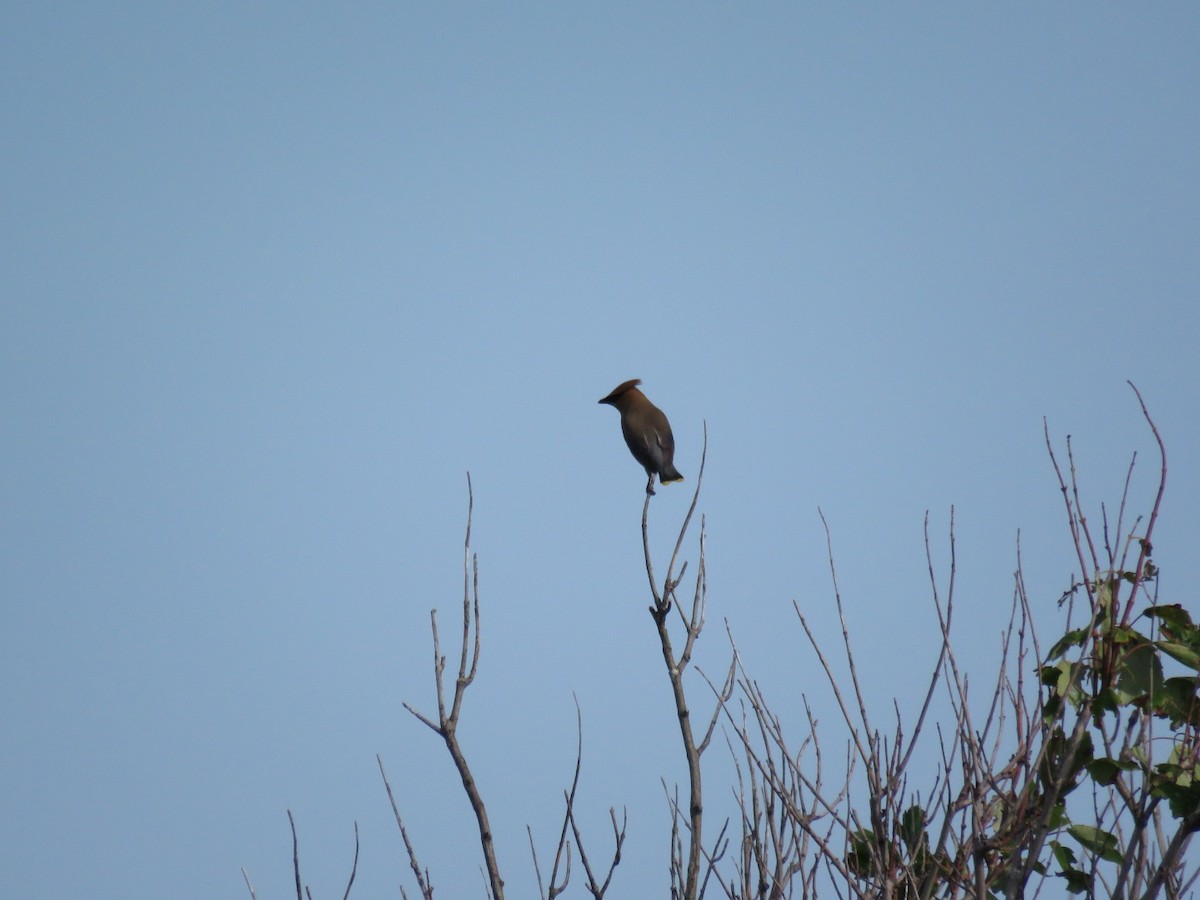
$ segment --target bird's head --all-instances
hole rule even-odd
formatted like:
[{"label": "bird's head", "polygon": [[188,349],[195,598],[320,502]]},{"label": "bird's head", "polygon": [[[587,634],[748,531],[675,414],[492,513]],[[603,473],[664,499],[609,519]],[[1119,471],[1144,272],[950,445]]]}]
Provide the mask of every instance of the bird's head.
[{"label": "bird's head", "polygon": [[641,379],[632,379],[622,383],[615,388],[605,397],[599,400],[598,403],[612,405],[617,408],[621,408],[622,404],[632,398],[632,395],[639,395],[642,393],[637,390],[637,385],[641,384]]}]

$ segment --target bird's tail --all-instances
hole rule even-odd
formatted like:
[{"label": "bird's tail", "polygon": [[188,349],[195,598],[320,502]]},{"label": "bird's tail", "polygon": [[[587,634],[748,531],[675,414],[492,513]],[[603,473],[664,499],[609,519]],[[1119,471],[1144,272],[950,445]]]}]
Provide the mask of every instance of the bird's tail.
[{"label": "bird's tail", "polygon": [[660,475],[660,483],[665,484],[684,481],[684,476],[672,465],[663,469]]}]

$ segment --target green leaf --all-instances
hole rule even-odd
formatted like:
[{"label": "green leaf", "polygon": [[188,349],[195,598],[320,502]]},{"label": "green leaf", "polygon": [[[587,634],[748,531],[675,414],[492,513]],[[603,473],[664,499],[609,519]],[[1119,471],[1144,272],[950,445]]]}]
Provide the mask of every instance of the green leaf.
[{"label": "green leaf", "polygon": [[1186,609],[1180,604],[1164,605],[1152,606],[1145,610],[1146,615],[1160,619],[1164,624],[1169,625],[1177,629],[1189,629],[1194,627],[1190,616]]},{"label": "green leaf", "polygon": [[1153,708],[1156,713],[1169,719],[1173,727],[1178,728],[1185,724],[1200,725],[1200,699],[1197,695],[1197,679],[1193,677],[1176,676],[1165,680],[1155,694]]},{"label": "green leaf", "polygon": [[1110,785],[1117,780],[1122,768],[1115,760],[1108,758],[1101,758],[1088,763],[1087,768],[1093,780],[1102,785]]},{"label": "green leaf", "polygon": [[1069,757],[1070,741],[1061,730],[1056,730],[1046,741],[1045,752],[1037,773],[1039,779],[1049,793],[1052,789],[1051,785],[1060,784],[1058,797],[1065,797],[1079,786],[1078,773],[1093,759],[1094,747],[1090,732],[1083,732],[1078,745]]},{"label": "green leaf", "polygon": [[1167,641],[1157,641],[1156,646],[1172,658],[1195,671],[1200,671],[1200,653],[1188,646],[1178,643]]},{"label": "green leaf", "polygon": [[1149,640],[1135,630],[1125,626],[1114,626],[1109,633],[1111,641],[1116,644],[1124,644],[1142,642]]},{"label": "green leaf", "polygon": [[1043,713],[1042,717],[1045,723],[1049,724],[1057,721],[1062,714],[1063,708],[1063,702],[1061,698],[1053,694],[1045,700],[1043,706]]},{"label": "green leaf", "polygon": [[1072,675],[1076,665],[1066,660],[1062,660],[1057,663],[1045,666],[1041,670],[1041,681],[1058,696],[1064,697],[1071,686]]},{"label": "green leaf", "polygon": [[1057,841],[1050,841],[1051,848],[1056,861],[1060,868],[1065,871],[1075,868],[1076,856],[1073,849]]},{"label": "green leaf", "polygon": [[1065,802],[1061,799],[1053,805],[1048,822],[1048,827],[1052,829],[1058,829],[1070,823],[1069,817],[1066,815]]},{"label": "green leaf", "polygon": [[1197,815],[1200,811],[1200,784],[1193,782],[1189,784],[1169,783],[1157,784],[1151,791],[1152,795],[1166,799],[1172,815],[1177,819],[1182,820]]},{"label": "green leaf", "polygon": [[1092,717],[1098,721],[1104,714],[1115,712],[1123,705],[1129,701],[1117,688],[1106,688],[1098,691],[1093,698]]},{"label": "green leaf", "polygon": [[1118,674],[1116,696],[1121,703],[1129,703],[1138,698],[1149,696],[1156,687],[1162,685],[1163,677],[1161,662],[1152,645],[1147,643],[1136,646],[1122,657]]},{"label": "green leaf", "polygon": [[1083,646],[1090,633],[1087,627],[1072,630],[1067,632],[1050,650],[1046,660],[1053,660],[1059,657],[1068,649],[1073,646]]},{"label": "green leaf", "polygon": [[920,806],[915,804],[903,812],[900,821],[900,832],[903,840],[910,852],[916,852],[918,848],[926,845],[925,833],[926,813]]},{"label": "green leaf", "polygon": [[1117,838],[1112,834],[1096,827],[1079,824],[1068,827],[1068,832],[1074,837],[1087,849],[1109,862],[1119,863],[1121,859]]},{"label": "green leaf", "polygon": [[847,853],[847,867],[858,876],[867,877],[872,874],[872,852],[874,844],[874,837],[873,832],[867,829],[861,829],[850,835],[850,847]]},{"label": "green leaf", "polygon": [[1068,892],[1074,894],[1091,894],[1091,880],[1086,873],[1074,869],[1062,872],[1062,877],[1066,880]]}]

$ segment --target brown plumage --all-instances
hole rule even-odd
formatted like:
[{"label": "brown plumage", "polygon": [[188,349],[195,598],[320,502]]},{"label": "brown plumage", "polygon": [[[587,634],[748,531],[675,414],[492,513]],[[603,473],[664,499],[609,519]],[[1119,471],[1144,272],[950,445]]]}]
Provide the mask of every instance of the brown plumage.
[{"label": "brown plumage", "polygon": [[641,379],[632,379],[621,384],[598,402],[614,406],[620,412],[622,432],[632,454],[648,474],[647,493],[654,494],[653,483],[656,474],[663,485],[681,480],[685,477],[673,466],[674,440],[670,425],[664,413],[653,404],[637,387]]}]

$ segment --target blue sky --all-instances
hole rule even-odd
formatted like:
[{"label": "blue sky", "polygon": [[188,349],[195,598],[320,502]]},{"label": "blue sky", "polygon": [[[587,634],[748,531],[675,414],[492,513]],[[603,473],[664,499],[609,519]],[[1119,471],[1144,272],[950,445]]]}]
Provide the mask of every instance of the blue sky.
[{"label": "blue sky", "polygon": [[[1010,599],[1018,529],[1030,591],[1049,631],[1073,570],[1063,512],[1042,439],[1043,416],[1056,440],[1072,435],[1088,497],[1114,505],[1135,450],[1134,507],[1148,509],[1157,460],[1127,378],[1139,385],[1167,441],[1171,475],[1155,548],[1168,598],[1187,602],[1200,481],[1196,343],[1200,330],[1200,12],[1193,4],[1121,5],[305,4],[6,4],[0,12],[0,261],[0,403],[7,437],[0,445],[0,895],[236,898],[245,865],[262,899],[292,896],[287,808],[297,815],[305,877],[318,897],[340,896],[358,820],[363,846],[356,896],[392,896],[411,879],[374,761],[381,753],[418,848],[442,896],[482,895],[471,816],[444,748],[400,704],[433,710],[428,610],[454,633],[470,470],[484,617],[482,670],[463,711],[462,738],[491,811],[511,892],[533,895],[525,824],[548,853],[574,760],[574,694],[584,718],[583,824],[601,842],[610,805],[628,806],[631,825],[616,896],[663,895],[668,821],[660,783],[686,776],[649,616],[638,532],[644,480],[601,396],[633,376],[672,418],[685,485],[661,489],[651,511],[657,550],[664,553],[692,494],[705,422],[710,450],[700,506],[708,527],[709,622],[697,663],[714,674],[728,663],[724,621],[787,717],[808,693],[841,747],[827,692],[794,618],[795,599],[830,643],[836,638],[819,505],[830,522],[847,613],[877,708],[914,702],[936,645],[921,538],[926,509],[942,565],[951,504],[956,508],[961,653],[987,680]],[[708,795],[726,804],[724,747],[716,746]]]}]

